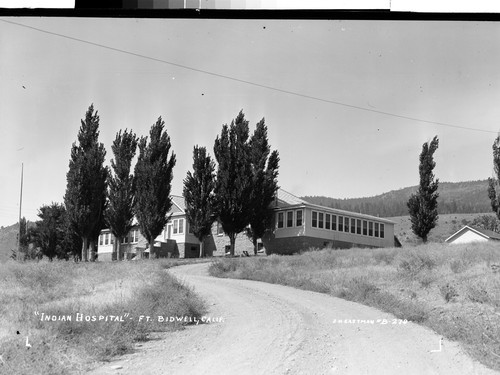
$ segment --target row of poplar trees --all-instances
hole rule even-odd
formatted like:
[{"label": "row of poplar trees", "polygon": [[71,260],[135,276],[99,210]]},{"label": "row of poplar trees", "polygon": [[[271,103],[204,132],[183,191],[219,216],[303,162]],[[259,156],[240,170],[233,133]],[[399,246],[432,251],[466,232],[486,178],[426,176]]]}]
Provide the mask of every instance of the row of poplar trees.
[{"label": "row of poplar trees", "polygon": [[[106,151],[103,144],[99,142],[99,117],[92,104],[81,122],[77,141],[72,145],[64,199],[67,220],[71,231],[81,239],[81,260],[95,260],[98,236],[103,228],[108,227],[116,238],[114,252],[116,259],[124,258],[120,246],[123,238],[127,236],[136,217],[142,234],[152,249],[155,238],[160,235],[168,220],[172,202],[170,194],[176,155],[171,149],[170,139],[161,116],[150,130],[149,137],[138,137],[131,131],[119,131],[112,145],[113,157],[110,168],[104,165]],[[263,118],[257,125],[254,133],[250,137],[248,122],[241,111],[230,125],[223,125],[221,134],[216,138],[214,146],[215,163],[204,147],[195,146],[193,154],[193,172],[189,171],[184,181],[183,191],[186,205],[187,218],[194,234],[202,244],[204,238],[211,233],[211,226],[216,219],[220,222],[224,231],[229,237],[233,256],[236,236],[243,231],[252,239],[256,249],[257,241],[269,226],[271,219],[270,205],[276,195],[279,158],[277,150],[271,152],[267,136],[267,128]],[[133,175],[131,166],[138,148],[139,152]]]}]

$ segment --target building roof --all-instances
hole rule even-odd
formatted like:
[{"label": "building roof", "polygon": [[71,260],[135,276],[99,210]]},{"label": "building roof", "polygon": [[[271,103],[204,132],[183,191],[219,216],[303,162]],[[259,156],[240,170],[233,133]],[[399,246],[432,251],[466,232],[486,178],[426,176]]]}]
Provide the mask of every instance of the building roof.
[{"label": "building roof", "polygon": [[278,189],[277,198],[275,202],[275,208],[278,209],[285,208],[300,207],[305,206],[331,212],[337,214],[342,215],[346,215],[364,219],[374,220],[390,224],[396,224],[392,221],[387,219],[365,214],[342,210],[334,208],[319,205],[311,203],[293,195],[293,194],[287,192],[280,188]]},{"label": "building roof", "polygon": [[276,204],[277,207],[293,205],[297,205],[308,204],[308,202],[284,190],[280,188],[279,188],[277,193]]},{"label": "building roof", "polygon": [[171,210],[172,214],[180,213],[185,215],[186,211],[186,207],[184,197],[182,196],[171,195],[172,202],[172,206]]},{"label": "building roof", "polygon": [[466,231],[470,231],[478,235],[487,239],[496,240],[500,240],[500,233],[497,233],[493,231],[481,228],[473,227],[466,225],[465,226],[453,234],[444,241],[446,242],[450,242],[461,235]]}]

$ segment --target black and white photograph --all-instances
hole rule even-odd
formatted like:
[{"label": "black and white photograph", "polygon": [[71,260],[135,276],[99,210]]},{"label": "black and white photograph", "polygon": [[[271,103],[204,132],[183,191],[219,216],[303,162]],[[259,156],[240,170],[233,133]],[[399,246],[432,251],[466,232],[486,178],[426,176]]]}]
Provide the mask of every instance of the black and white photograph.
[{"label": "black and white photograph", "polygon": [[400,0],[388,9],[382,0],[373,9],[322,10],[326,2],[293,2],[237,1],[201,0],[123,1],[115,8],[62,9],[16,8],[0,3],[0,374],[287,374],[498,374],[500,370],[500,28],[497,12],[465,6],[456,12],[417,10],[411,13]]}]

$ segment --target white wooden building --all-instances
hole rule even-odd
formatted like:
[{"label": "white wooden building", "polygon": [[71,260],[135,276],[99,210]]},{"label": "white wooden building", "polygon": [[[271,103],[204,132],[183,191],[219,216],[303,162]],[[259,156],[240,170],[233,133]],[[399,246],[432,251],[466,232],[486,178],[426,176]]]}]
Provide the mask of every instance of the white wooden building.
[{"label": "white wooden building", "polygon": [[446,243],[455,244],[459,244],[477,242],[496,241],[500,240],[500,234],[486,229],[476,228],[466,225],[458,231],[453,234],[445,240]]}]

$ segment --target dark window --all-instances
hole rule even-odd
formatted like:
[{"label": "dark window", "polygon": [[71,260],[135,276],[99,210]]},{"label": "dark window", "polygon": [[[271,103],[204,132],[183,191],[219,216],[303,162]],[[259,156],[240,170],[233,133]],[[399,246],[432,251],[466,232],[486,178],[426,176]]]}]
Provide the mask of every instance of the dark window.
[{"label": "dark window", "polygon": [[324,213],[323,215],[323,213],[319,213],[318,215],[319,219],[318,222],[318,226],[319,228],[323,228]]},{"label": "dark window", "polygon": [[338,231],[343,231],[343,224],[344,224],[343,220],[344,220],[343,216],[338,216]]},{"label": "dark window", "polygon": [[356,220],[353,218],[351,218],[351,233],[355,233],[356,231]]},{"label": "dark window", "polygon": [[375,237],[379,237],[379,223],[375,223],[374,226],[375,224]]},{"label": "dark window", "polygon": [[103,235],[100,235],[99,238],[99,245],[101,245],[102,247],[103,243]]},{"label": "dark window", "polygon": [[361,234],[361,220],[359,219],[357,219],[357,234]]},{"label": "dark window", "polygon": [[114,235],[112,234],[110,234],[110,244],[114,244]]},{"label": "dark window", "polygon": [[330,227],[331,215],[329,214],[325,214],[325,229],[328,229],[329,231]]},{"label": "dark window", "polygon": [[292,227],[293,225],[293,211],[289,211],[285,214],[287,214],[287,227]]},{"label": "dark window", "polygon": [[366,237],[367,233],[367,221],[365,220],[363,220],[363,235],[365,235]]},{"label": "dark window", "polygon": [[337,217],[336,215],[332,215],[332,225],[331,229],[333,230],[337,230],[337,220],[336,222]]},{"label": "dark window", "polygon": [[303,211],[301,210],[297,210],[296,213],[296,226],[302,226],[302,217]]},{"label": "dark window", "polygon": [[316,228],[317,226],[317,212],[313,211],[312,212],[312,227]]},{"label": "dark window", "polygon": [[350,218],[346,217],[344,219],[344,231],[348,233],[349,233],[349,219]]},{"label": "dark window", "polygon": [[284,226],[284,214],[283,212],[279,212],[278,214],[278,218],[277,227],[279,228],[283,228]]},{"label": "dark window", "polygon": [[384,231],[385,227],[384,229],[384,224],[380,224],[380,236],[381,238],[385,238],[385,233]]},{"label": "dark window", "polygon": [[369,222],[369,231],[368,235],[371,236],[373,236],[373,222]]}]

